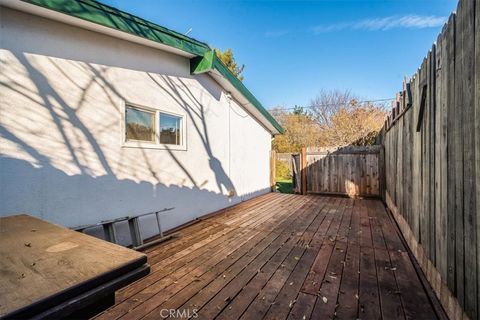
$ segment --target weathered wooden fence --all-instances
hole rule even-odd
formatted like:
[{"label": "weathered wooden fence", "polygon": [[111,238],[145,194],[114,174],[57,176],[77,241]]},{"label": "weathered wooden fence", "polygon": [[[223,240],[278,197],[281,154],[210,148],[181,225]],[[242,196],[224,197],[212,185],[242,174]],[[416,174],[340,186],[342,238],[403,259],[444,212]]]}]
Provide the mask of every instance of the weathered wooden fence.
[{"label": "weathered wooden fence", "polygon": [[311,148],[303,149],[300,155],[300,172],[300,176],[304,183],[301,180],[298,184],[300,193],[317,193],[326,194],[347,195],[353,197],[359,196],[376,197],[381,195],[382,183],[382,163],[379,159],[383,149],[381,146],[359,147],[350,146],[341,148]]},{"label": "weathered wooden fence", "polygon": [[451,15],[447,23],[419,69],[409,82],[404,83],[404,89],[398,96],[396,104],[384,127],[383,138],[385,149],[386,183],[386,202],[398,223],[411,249],[449,316],[454,320],[467,316],[473,319],[479,319],[480,295],[480,117],[480,0],[460,0],[456,14]]}]

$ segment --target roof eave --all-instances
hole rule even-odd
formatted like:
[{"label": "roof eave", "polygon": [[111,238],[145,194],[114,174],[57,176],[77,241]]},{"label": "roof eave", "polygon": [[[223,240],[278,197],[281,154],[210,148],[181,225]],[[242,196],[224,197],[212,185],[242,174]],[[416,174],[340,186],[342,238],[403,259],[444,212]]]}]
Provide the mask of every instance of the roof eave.
[{"label": "roof eave", "polygon": [[194,74],[208,73],[228,91],[252,114],[274,135],[283,134],[284,130],[281,126],[245,86],[221,61],[212,50],[211,52],[205,54],[204,57],[196,57],[191,59],[191,73]]},{"label": "roof eave", "polygon": [[123,12],[112,8],[108,11],[105,11],[111,7],[89,0],[0,0],[0,4],[20,11],[29,13],[65,23],[71,25],[79,27],[155,48],[190,58],[196,56],[200,56],[211,50],[208,45],[129,14]]}]

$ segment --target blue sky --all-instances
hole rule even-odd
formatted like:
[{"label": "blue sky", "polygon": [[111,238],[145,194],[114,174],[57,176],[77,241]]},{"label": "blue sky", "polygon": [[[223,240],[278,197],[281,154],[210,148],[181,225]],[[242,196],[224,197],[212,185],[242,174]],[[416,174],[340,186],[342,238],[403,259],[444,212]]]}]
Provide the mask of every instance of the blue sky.
[{"label": "blue sky", "polygon": [[444,21],[456,7],[457,0],[414,0],[290,1],[190,1],[182,0],[166,1],[146,0],[140,1],[118,0],[103,0],[103,2],[182,33],[192,29],[188,35],[221,49],[232,48],[238,62],[245,64],[244,83],[267,108],[280,105],[290,107],[296,104],[306,106],[321,89],[349,89],[364,99],[392,98],[401,87],[403,77],[414,73],[440,32]]}]

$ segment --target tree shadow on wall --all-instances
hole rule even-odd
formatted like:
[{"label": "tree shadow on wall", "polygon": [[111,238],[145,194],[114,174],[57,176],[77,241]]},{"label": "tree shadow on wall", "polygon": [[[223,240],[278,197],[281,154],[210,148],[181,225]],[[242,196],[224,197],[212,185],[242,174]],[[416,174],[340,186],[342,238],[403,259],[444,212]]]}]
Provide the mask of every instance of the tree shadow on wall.
[{"label": "tree shadow on wall", "polygon": [[[59,93],[50,82],[49,78],[23,53],[14,53],[15,59],[24,69],[32,85],[28,86],[5,73],[1,78],[0,89],[12,97],[19,94],[30,104],[41,109],[35,116],[23,118],[12,112],[6,113],[8,118],[0,122],[0,135],[4,141],[18,150],[18,155],[1,153],[0,162],[2,214],[29,213],[51,221],[71,226],[98,222],[102,220],[154,211],[167,207],[175,207],[174,211],[167,213],[166,229],[173,227],[242,200],[239,196],[229,197],[222,193],[222,189],[235,192],[234,186],[222,164],[212,151],[204,107],[181,79],[174,81],[169,77],[161,76],[162,82],[157,79],[158,75],[147,74],[150,79],[185,111],[208,157],[209,169],[213,172],[218,192],[201,189],[205,182],[199,183],[178,158],[174,150],[159,150],[170,157],[178,170],[190,181],[191,186],[167,184],[161,181],[165,173],[154,164],[145,150],[139,148],[141,157],[135,158],[135,168],[125,160],[126,154],[113,149],[122,147],[115,145],[105,145],[97,142],[97,135],[116,131],[121,125],[115,121],[107,121],[100,127],[92,128],[82,113],[86,99],[92,96],[91,91],[100,89],[98,94],[106,96],[111,104],[99,106],[101,112],[115,114],[117,119],[122,111],[115,107],[118,100],[126,100],[107,79],[108,67],[98,67],[86,62],[67,61],[84,76],[90,79],[83,86],[54,59],[49,59],[58,76],[81,94],[76,105],[69,104],[63,97],[67,92]],[[56,149],[53,143],[49,151],[35,142],[35,136],[46,138],[55,136],[54,141],[61,144]],[[131,179],[119,178],[119,172],[129,171],[134,173]],[[267,192],[266,188],[242,196],[250,197]],[[136,175],[137,169],[149,174],[148,180]],[[111,151],[118,152],[118,158],[111,159]],[[41,132],[31,126],[33,122],[42,128]],[[16,107],[6,102],[4,108]],[[67,173],[61,166],[72,168]]]}]

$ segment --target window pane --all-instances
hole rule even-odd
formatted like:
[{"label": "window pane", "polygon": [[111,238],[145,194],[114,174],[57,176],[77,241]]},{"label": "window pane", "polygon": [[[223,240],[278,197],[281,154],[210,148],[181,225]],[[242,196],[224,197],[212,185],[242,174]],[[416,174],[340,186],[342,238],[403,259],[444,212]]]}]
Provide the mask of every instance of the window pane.
[{"label": "window pane", "polygon": [[127,107],[126,112],[126,136],[127,140],[155,141],[155,134],[154,130],[155,124],[155,114],[150,112],[144,111],[130,107]]},{"label": "window pane", "polygon": [[160,144],[166,144],[181,145],[181,117],[174,116],[162,113],[160,113]]}]

